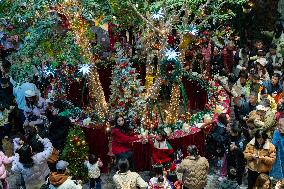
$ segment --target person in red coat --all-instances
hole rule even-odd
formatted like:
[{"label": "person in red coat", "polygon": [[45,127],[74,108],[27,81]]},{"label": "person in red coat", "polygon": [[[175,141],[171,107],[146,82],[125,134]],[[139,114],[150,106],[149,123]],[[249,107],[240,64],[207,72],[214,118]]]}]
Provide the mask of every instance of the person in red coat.
[{"label": "person in red coat", "polygon": [[167,140],[167,135],[165,131],[161,130],[159,130],[157,136],[154,138],[149,140],[149,142],[151,146],[152,155],[152,159],[154,164],[163,164],[165,168],[169,168],[169,167],[171,164],[171,157],[174,151],[172,147]]},{"label": "person in red coat", "polygon": [[131,131],[128,126],[125,122],[125,120],[123,116],[117,116],[115,120],[115,127],[112,131],[112,138],[113,136],[112,145],[112,151],[116,158],[116,162],[117,162],[121,159],[126,159],[129,161],[130,169],[130,170],[134,170],[133,154],[132,149],[132,142],[139,139],[139,138],[131,133]]},{"label": "person in red coat", "polygon": [[232,74],[234,63],[235,65],[234,60],[235,62],[234,57],[234,49],[235,47],[233,42],[229,42],[225,48],[223,49],[222,54],[222,59],[224,66],[226,75],[229,76],[231,72]]}]

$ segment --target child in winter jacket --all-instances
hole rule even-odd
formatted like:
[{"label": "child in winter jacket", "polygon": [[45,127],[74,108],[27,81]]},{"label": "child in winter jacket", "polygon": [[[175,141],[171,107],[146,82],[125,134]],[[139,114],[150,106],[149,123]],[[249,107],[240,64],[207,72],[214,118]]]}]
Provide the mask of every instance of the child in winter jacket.
[{"label": "child in winter jacket", "polygon": [[67,167],[69,164],[68,162],[61,160],[57,162],[56,167],[57,172],[52,172],[49,176],[49,181],[50,183],[49,188],[52,189],[82,189],[82,188],[81,184],[78,184],[72,180],[71,179],[67,172]]},{"label": "child in winter jacket", "polygon": [[101,189],[100,169],[103,165],[102,160],[101,162],[100,158],[96,158],[96,156],[92,154],[91,154],[88,161],[85,161],[84,165],[88,168],[89,184],[90,184],[89,188],[92,189],[96,188],[97,189]]},{"label": "child in winter jacket", "polygon": [[153,163],[156,164],[162,164],[167,167],[168,169],[171,163],[171,157],[174,151],[173,149],[167,140],[167,135],[165,131],[162,130],[161,129],[155,139],[149,139],[149,142],[152,148],[152,155]]},{"label": "child in winter jacket", "polygon": [[9,187],[8,183],[6,179],[7,177],[7,173],[5,168],[5,164],[8,164],[12,162],[12,157],[9,158],[6,156],[5,155],[1,150],[0,153],[0,178],[2,185],[3,189],[9,189]]},{"label": "child in winter jacket", "polygon": [[152,189],[173,189],[173,188],[170,182],[164,175],[163,170],[163,166],[161,165],[154,165],[154,167],[155,177],[151,178],[149,182],[149,187],[147,188]]}]

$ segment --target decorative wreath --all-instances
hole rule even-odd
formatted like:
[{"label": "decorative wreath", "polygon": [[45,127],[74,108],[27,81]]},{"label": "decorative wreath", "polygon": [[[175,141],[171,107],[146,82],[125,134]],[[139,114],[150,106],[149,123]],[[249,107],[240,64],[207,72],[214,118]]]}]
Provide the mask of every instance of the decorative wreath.
[{"label": "decorative wreath", "polygon": [[177,59],[165,59],[167,58],[163,59],[160,65],[161,73],[162,77],[166,79],[167,81],[172,82],[179,82],[179,79],[182,73],[182,67],[180,63]]}]

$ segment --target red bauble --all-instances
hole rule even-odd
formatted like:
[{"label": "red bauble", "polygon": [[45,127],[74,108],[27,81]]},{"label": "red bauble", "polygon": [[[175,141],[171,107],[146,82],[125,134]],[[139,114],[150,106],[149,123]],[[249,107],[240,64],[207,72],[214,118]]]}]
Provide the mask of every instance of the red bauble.
[{"label": "red bauble", "polygon": [[135,70],[130,70],[129,73],[130,75],[135,74]]},{"label": "red bauble", "polygon": [[231,30],[230,26],[227,26],[226,29],[227,33],[228,32]]},{"label": "red bauble", "polygon": [[209,32],[207,30],[202,33],[205,35],[209,35]]},{"label": "red bauble", "polygon": [[137,93],[134,94],[135,97],[139,97],[139,94]]},{"label": "red bauble", "polygon": [[120,68],[125,68],[128,64],[128,62],[127,62],[120,64]]},{"label": "red bauble", "polygon": [[120,103],[119,101],[119,106],[124,107],[125,105],[125,103],[121,101]]},{"label": "red bauble", "polygon": [[76,135],[73,139],[74,142],[78,142],[79,141],[79,137],[77,136]]}]

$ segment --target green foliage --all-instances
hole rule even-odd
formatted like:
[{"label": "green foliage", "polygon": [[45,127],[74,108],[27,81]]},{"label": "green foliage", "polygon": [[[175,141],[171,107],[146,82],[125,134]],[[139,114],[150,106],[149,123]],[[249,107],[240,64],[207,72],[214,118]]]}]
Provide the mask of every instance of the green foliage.
[{"label": "green foliage", "polygon": [[74,178],[79,179],[86,181],[88,177],[86,167],[85,169],[84,163],[87,158],[89,155],[89,150],[88,146],[86,142],[85,135],[83,131],[79,126],[75,126],[75,127],[70,129],[68,135],[67,140],[67,144],[66,144],[62,153],[62,157],[61,158],[69,163],[68,169],[70,170],[70,176],[71,174]]},{"label": "green foliage", "polygon": [[113,72],[111,86],[110,85],[111,90],[110,101],[110,115],[114,116],[119,113],[123,113],[129,117],[136,117],[140,118],[141,114],[145,107],[145,101],[142,96],[142,94],[144,87],[140,85],[142,80],[138,79],[139,73],[136,72],[136,69],[131,67],[132,63],[128,59],[121,57],[119,57],[116,62]]}]

